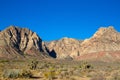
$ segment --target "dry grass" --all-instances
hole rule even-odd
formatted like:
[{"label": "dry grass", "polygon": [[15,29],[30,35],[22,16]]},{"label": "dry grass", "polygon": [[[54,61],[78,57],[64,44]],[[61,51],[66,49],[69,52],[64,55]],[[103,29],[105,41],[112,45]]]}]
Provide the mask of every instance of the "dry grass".
[{"label": "dry grass", "polygon": [[[110,63],[102,62],[96,62],[90,61],[92,62],[86,61],[70,61],[54,60],[23,60],[0,60],[0,80],[120,80],[120,66],[119,62]],[[32,76],[30,77],[24,77],[8,78],[4,78],[3,75],[5,70],[9,70],[7,71],[8,73],[10,69],[11,71],[12,69],[17,71],[18,70],[29,70],[32,74]],[[34,66],[33,63],[33,61],[39,61],[37,62],[39,63],[35,64],[35,68],[31,68],[31,66]],[[26,72],[25,72],[26,74],[28,73]],[[32,62],[32,65],[31,64]]]}]

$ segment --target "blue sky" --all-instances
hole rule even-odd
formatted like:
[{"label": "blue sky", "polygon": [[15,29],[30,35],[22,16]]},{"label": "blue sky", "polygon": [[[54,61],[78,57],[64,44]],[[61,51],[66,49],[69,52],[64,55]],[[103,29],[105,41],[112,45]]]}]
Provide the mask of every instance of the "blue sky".
[{"label": "blue sky", "polygon": [[69,37],[79,39],[83,39],[91,37],[96,31],[99,27],[104,26],[108,26],[112,25],[113,26],[119,31],[120,31],[120,0],[0,0],[0,29],[2,30],[9,26],[10,25],[14,25],[22,27],[26,27],[37,33],[42,39],[46,41],[55,40],[59,39],[63,37]]}]

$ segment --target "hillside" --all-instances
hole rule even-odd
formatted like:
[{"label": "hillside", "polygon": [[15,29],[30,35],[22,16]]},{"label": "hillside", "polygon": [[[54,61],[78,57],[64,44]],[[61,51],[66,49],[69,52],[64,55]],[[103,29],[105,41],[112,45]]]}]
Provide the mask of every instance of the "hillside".
[{"label": "hillside", "polygon": [[64,38],[57,41],[52,41],[52,42],[48,44],[48,48],[51,52],[53,49],[55,53],[56,51],[57,58],[63,58],[69,56],[75,59],[80,60],[89,59],[108,60],[113,58],[116,59],[120,59],[120,33],[115,30],[114,27],[110,26],[108,27],[103,27],[99,28],[96,32],[91,38],[87,39],[86,39],[83,41],[76,40],[71,38]]},{"label": "hillside", "polygon": [[42,48],[42,39],[34,32],[33,32],[30,30],[26,28],[20,28],[15,26],[11,26],[6,29],[0,32],[0,58],[22,58],[26,56],[26,55],[33,56],[41,58],[43,58],[47,56],[47,52],[46,54]]},{"label": "hillside", "polygon": [[87,39],[81,41],[76,39],[66,37],[59,40],[57,40],[49,42],[45,42],[34,32],[26,28],[20,28],[15,26],[11,26],[6,29],[0,32],[0,58],[22,58],[28,58],[33,57],[42,59],[45,58],[50,58],[52,57],[56,59],[62,59],[73,60],[71,59],[78,60],[99,60],[106,61],[115,60],[119,60],[120,58],[120,33],[115,30],[114,27],[110,26],[105,28],[106,27],[103,27],[99,28],[91,38]]}]

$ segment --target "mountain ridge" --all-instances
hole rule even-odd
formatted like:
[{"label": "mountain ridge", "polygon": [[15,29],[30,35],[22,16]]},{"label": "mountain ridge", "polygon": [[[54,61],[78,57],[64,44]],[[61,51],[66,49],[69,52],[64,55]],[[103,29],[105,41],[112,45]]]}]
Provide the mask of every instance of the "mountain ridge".
[{"label": "mountain ridge", "polygon": [[[76,55],[79,54],[79,56],[73,56],[75,57],[71,56],[71,57],[75,59],[80,59],[78,58],[84,59],[80,56],[84,56],[86,55],[87,57],[87,54],[91,54],[96,53],[93,55],[95,59],[99,58],[94,56],[99,56],[99,53],[101,54],[103,51],[104,53],[105,54],[111,51],[112,52],[120,51],[120,33],[115,30],[113,26],[108,26],[110,27],[105,27],[99,28],[91,38],[83,40],[79,45],[77,43],[77,46],[80,46],[76,48],[78,49],[77,50],[80,52],[76,53],[78,52],[73,53]],[[57,49],[52,48],[57,52],[55,53],[59,53],[60,54],[57,50]],[[69,50],[69,53],[70,51],[72,55],[73,54],[72,51],[73,50]],[[88,56],[88,60],[90,57],[92,60],[92,57]],[[72,48],[74,46],[70,44]],[[60,47],[63,48],[64,51],[65,47],[64,47]],[[52,42],[51,46],[53,44]],[[61,43],[62,44],[65,42]],[[62,55],[62,50],[61,53]],[[95,54],[97,54],[98,52],[98,55]],[[109,55],[111,55],[110,53]],[[58,48],[59,50],[59,47]]]},{"label": "mountain ridge", "polygon": [[[12,55],[15,53],[17,55],[13,55],[18,57],[19,57],[18,55],[22,56],[24,54],[36,56],[39,55],[40,52],[43,52],[42,47],[42,39],[34,32],[33,32],[30,30],[26,28],[20,28],[15,26],[11,26],[9,27],[4,30],[0,32],[0,36],[1,38],[0,40],[1,44],[0,42],[1,49],[1,53],[0,51],[1,57],[7,57],[3,55]],[[10,58],[14,56],[9,56],[6,58]]]},{"label": "mountain ridge", "polygon": [[78,40],[73,38],[69,38],[65,37],[60,39],[61,40],[57,40],[49,42],[42,41],[42,39],[34,32],[26,28],[20,28],[15,26],[11,26],[0,32],[0,49],[1,49],[0,53],[0,57],[5,57],[10,58],[14,56],[15,57],[20,57],[20,58],[24,55],[30,55],[36,57],[45,58],[52,57],[56,59],[73,59],[77,60],[92,59],[98,59],[100,58],[104,60],[109,58],[109,59],[113,58],[118,59],[120,59],[120,33],[115,30],[113,26],[105,27],[103,27],[99,28],[91,38],[83,40]]}]

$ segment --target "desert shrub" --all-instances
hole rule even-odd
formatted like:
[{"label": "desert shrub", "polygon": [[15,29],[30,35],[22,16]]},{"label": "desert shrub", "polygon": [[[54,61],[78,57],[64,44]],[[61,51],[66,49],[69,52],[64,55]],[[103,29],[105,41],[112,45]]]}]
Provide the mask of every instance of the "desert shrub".
[{"label": "desert shrub", "polygon": [[39,61],[34,60],[36,61],[32,61],[28,66],[31,68],[29,69],[35,70],[37,68],[38,62]]},{"label": "desert shrub", "polygon": [[92,69],[94,67],[90,64],[86,64],[85,67],[85,69]]},{"label": "desert shrub", "polygon": [[0,60],[0,64],[1,63],[9,62],[9,60]]},{"label": "desert shrub", "polygon": [[8,69],[4,71],[2,75],[4,79],[5,78],[22,78],[20,77],[24,78],[28,78],[32,77],[32,73],[28,70],[14,69]]},{"label": "desert shrub", "polygon": [[20,76],[24,78],[31,78],[33,74],[32,74],[30,70],[22,70],[22,71]]},{"label": "desert shrub", "polygon": [[56,74],[55,71],[49,71],[44,73],[44,77],[49,80],[53,80],[54,79]]},{"label": "desert shrub", "polygon": [[92,65],[87,62],[83,62],[81,65],[81,68],[84,69],[92,69],[94,67]]},{"label": "desert shrub", "polygon": [[109,80],[120,80],[120,74],[117,72],[113,74]]},{"label": "desert shrub", "polygon": [[4,71],[2,76],[5,78],[16,78],[20,77],[21,70],[19,69],[8,69]]}]

